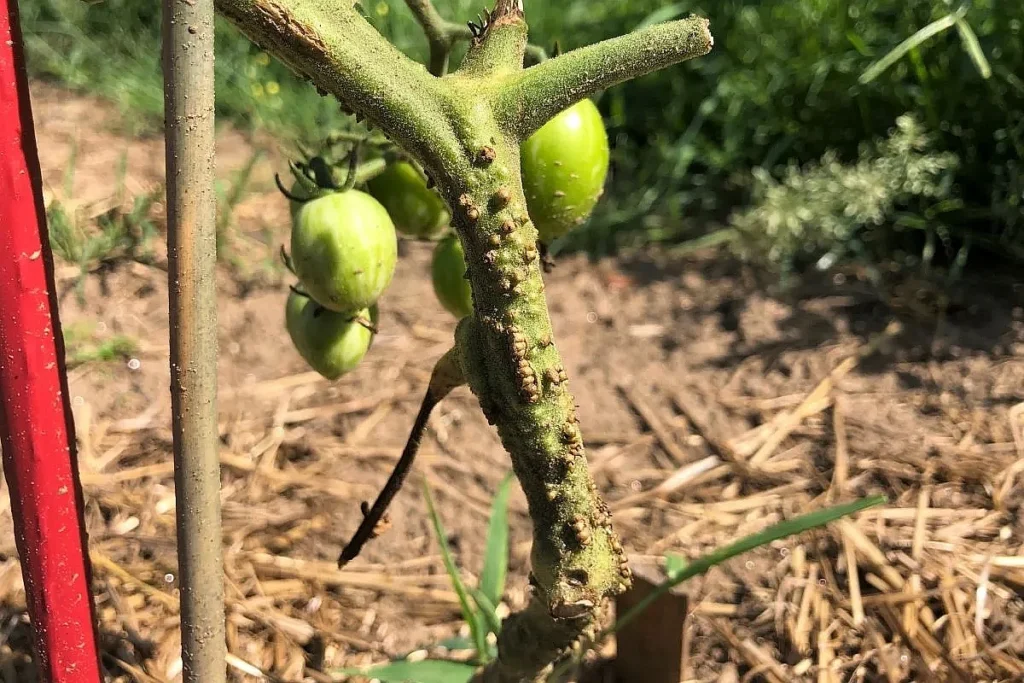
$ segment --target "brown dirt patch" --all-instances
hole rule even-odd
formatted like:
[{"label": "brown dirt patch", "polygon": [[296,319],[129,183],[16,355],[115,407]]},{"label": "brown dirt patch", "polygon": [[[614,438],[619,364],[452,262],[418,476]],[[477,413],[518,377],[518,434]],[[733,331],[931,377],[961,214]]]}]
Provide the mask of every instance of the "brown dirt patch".
[{"label": "brown dirt patch", "polygon": [[[685,588],[691,602],[686,673],[691,680],[840,681],[1012,681],[1024,676],[1024,327],[1024,285],[1009,278],[964,283],[942,293],[951,302],[938,313],[936,290],[923,283],[903,283],[894,296],[882,298],[852,272],[837,280],[812,282],[785,296],[771,293],[771,282],[724,258],[642,254],[594,264],[567,258],[549,278],[549,296],[596,476],[634,562],[650,564],[672,551],[690,558],[825,503],[885,492],[891,504],[819,533],[780,542],[720,567]],[[273,158],[256,168],[256,184],[235,212],[232,260],[221,272],[220,314],[223,487],[230,651],[280,681],[325,680],[323,670],[375,662],[426,646],[459,631],[458,607],[441,564],[415,477],[392,511],[393,528],[343,573],[333,567],[337,554],[359,521],[358,501],[374,497],[404,443],[433,361],[447,349],[454,323],[435,301],[428,278],[429,246],[407,243],[395,283],[382,301],[382,332],[362,368],[332,385],[311,374],[291,348],[281,320],[288,281],[272,263],[288,219],[284,203],[271,189]],[[142,342],[132,362],[87,363],[70,372],[106,660],[112,680],[165,681],[180,679],[168,388],[166,279],[158,255],[151,265],[122,262],[87,276],[84,304],[69,289],[76,269],[61,269],[63,324],[98,323],[96,335],[124,334]],[[462,390],[443,403],[433,420],[416,470],[434,485],[459,563],[470,574],[479,570],[490,497],[509,464],[471,394]],[[146,191],[162,182],[162,140],[121,140],[99,104],[40,87],[36,103],[44,176],[57,194],[72,145],[77,145],[76,197],[99,206],[114,196],[116,150],[128,150],[129,193]],[[7,509],[0,536],[0,597],[13,620],[3,647],[19,676],[29,676],[21,584]],[[530,530],[523,497],[515,492],[508,606],[524,602]],[[225,132],[226,174],[244,164],[254,147],[235,133]],[[234,681],[258,680],[233,667]]]}]

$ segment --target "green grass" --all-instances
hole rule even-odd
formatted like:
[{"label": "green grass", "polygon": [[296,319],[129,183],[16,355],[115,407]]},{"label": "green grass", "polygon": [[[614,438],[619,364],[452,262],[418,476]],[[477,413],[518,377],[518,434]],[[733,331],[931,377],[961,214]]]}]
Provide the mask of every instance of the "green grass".
[{"label": "green grass", "polygon": [[[431,659],[411,661],[400,658],[386,664],[368,669],[343,669],[334,673],[371,677],[384,683],[464,683],[471,679],[477,667],[491,661],[496,655],[496,649],[489,639],[500,634],[501,622],[495,607],[503,596],[508,558],[508,498],[513,477],[510,473],[502,481],[494,499],[485,547],[484,563],[478,588],[473,588],[463,578],[448,547],[448,537],[428,485],[423,483],[429,518],[435,532],[443,561],[470,632],[470,639],[456,639],[439,643],[450,650],[475,649],[476,658],[470,663]],[[666,580],[628,612],[618,615],[615,623],[598,634],[589,645],[594,646],[643,614],[655,601],[678,585],[738,556],[783,539],[824,527],[833,522],[886,502],[885,496],[874,496],[804,514],[728,544],[692,561],[672,554],[665,558]],[[579,661],[575,656],[563,661],[549,677],[548,681],[558,681]]]},{"label": "green grass", "polygon": [[[685,242],[713,230],[735,210],[757,200],[756,168],[782,179],[789,167],[814,162],[830,152],[841,163],[856,162],[862,145],[883,141],[899,116],[912,113],[936,138],[935,152],[955,154],[959,162],[949,193],[959,206],[938,218],[912,209],[884,217],[883,225],[896,226],[896,219],[924,221],[946,236],[954,254],[967,239],[979,250],[1020,261],[1024,245],[1024,7],[1021,3],[978,0],[962,7],[939,1],[843,0],[681,0],[567,0],[559,3],[525,0],[533,41],[549,49],[556,41],[566,50],[634,29],[642,23],[692,13],[709,16],[716,41],[715,51],[705,57],[616,88],[598,98],[614,143],[612,181],[593,219],[554,249],[583,249],[596,254],[652,242]],[[158,132],[162,114],[159,4],[112,0],[35,0],[21,5],[31,73],[113,100],[125,114],[132,133]],[[299,144],[315,145],[331,131],[353,129],[333,98],[321,96],[223,22],[217,21],[217,115],[243,129],[270,131],[289,152]],[[401,0],[363,0],[366,15],[403,50],[418,59],[425,57],[426,41]],[[455,21],[471,20],[488,3],[477,0],[436,0],[440,11]],[[928,232],[918,230],[919,248],[924,249]]]},{"label": "green grass", "polygon": [[234,212],[239,203],[244,200],[248,193],[252,182],[254,169],[264,155],[263,150],[256,150],[249,158],[245,165],[235,173],[230,182],[217,181],[215,187],[217,198],[217,208],[216,231],[218,256],[223,259],[230,249],[231,229],[234,225]]},{"label": "green grass", "polygon": [[[90,219],[86,214],[87,207],[73,207],[73,185],[78,150],[74,147],[64,173],[62,199],[53,199],[46,208],[46,214],[50,245],[53,253],[63,260],[80,268],[80,273],[75,283],[78,299],[83,301],[85,276],[94,268],[122,260],[149,260],[148,244],[157,232],[153,214],[157,204],[163,198],[164,188],[159,187],[134,197],[128,198],[125,183],[127,175],[127,154],[122,154],[118,166],[113,208]],[[123,208],[130,198],[130,209]]]},{"label": "green grass", "polygon": [[66,362],[69,369],[88,363],[99,362],[108,362],[118,360],[127,360],[138,351],[139,346],[137,340],[125,335],[118,334],[108,337],[100,337],[96,331],[96,325],[92,323],[75,323],[70,325],[66,325],[63,330],[65,346]]}]

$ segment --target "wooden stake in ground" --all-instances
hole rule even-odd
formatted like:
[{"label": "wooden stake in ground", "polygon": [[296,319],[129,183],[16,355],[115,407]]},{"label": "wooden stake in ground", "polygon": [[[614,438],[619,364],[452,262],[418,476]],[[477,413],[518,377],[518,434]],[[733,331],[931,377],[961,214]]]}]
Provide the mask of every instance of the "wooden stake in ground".
[{"label": "wooden stake in ground", "polygon": [[63,345],[43,203],[41,175],[38,161],[16,0],[0,0],[0,439],[3,455],[3,469],[8,485],[17,546],[25,587],[25,598],[31,619],[37,677],[50,683],[91,683],[100,681],[94,614],[89,588],[90,579],[82,517],[82,494],[77,474],[74,431],[68,399]]},{"label": "wooden stake in ground", "polygon": [[217,408],[217,340],[215,274],[216,252],[214,173],[214,0],[163,1],[165,96],[171,380],[181,614],[183,675],[185,683],[220,683],[226,680],[226,654]]}]

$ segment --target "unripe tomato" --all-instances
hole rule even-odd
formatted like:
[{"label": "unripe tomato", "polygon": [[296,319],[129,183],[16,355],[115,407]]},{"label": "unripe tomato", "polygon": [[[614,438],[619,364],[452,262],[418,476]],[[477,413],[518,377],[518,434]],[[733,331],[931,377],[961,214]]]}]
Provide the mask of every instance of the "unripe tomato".
[{"label": "unripe tomato", "polygon": [[368,194],[354,190],[330,193],[305,203],[297,214],[291,237],[291,258],[296,274],[311,297],[325,307],[343,313],[361,310],[374,304],[389,284],[394,274],[397,258],[397,238],[393,224],[385,208]]},{"label": "unripe tomato", "polygon": [[523,180],[529,214],[538,229],[541,242],[549,242],[565,234],[589,217],[603,192],[609,166],[610,149],[607,133],[599,111],[593,101],[585,99],[560,113],[530,137],[522,146],[521,155]]},{"label": "unripe tomato", "polygon": [[[303,359],[316,371],[329,380],[335,380],[357,367],[367,353],[375,335],[364,325],[352,319],[355,315],[334,312],[324,308],[308,297],[292,291],[286,305],[286,326],[295,347]],[[368,320],[373,316],[370,309],[365,309],[356,314]]]},{"label": "unripe tomato", "polygon": [[444,307],[457,318],[461,319],[474,313],[471,286],[464,276],[467,268],[463,248],[456,235],[450,235],[440,241],[435,248],[432,263],[432,276],[434,289],[437,297]]},{"label": "unripe tomato", "polygon": [[367,186],[369,191],[387,210],[395,224],[397,230],[408,236],[417,238],[434,239],[442,235],[450,223],[451,216],[444,202],[439,195],[427,187],[426,179],[414,165],[403,160],[389,165],[383,173],[369,181]]}]

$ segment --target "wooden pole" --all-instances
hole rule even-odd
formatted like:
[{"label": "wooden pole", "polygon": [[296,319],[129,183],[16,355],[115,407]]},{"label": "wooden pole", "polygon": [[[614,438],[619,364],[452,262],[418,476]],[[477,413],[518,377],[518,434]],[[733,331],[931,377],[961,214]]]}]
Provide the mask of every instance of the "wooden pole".
[{"label": "wooden pole", "polygon": [[163,23],[168,229],[171,379],[182,641],[183,675],[185,683],[223,683],[226,678],[226,653],[217,401],[216,228],[214,129],[214,0],[163,0]]}]

